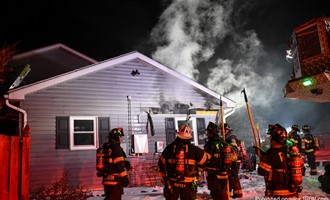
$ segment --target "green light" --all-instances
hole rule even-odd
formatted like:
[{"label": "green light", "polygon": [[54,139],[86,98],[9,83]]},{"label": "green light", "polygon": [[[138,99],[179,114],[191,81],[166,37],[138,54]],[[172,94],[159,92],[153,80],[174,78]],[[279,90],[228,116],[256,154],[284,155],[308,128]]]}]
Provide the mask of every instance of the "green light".
[{"label": "green light", "polygon": [[294,143],[292,143],[294,142],[289,139],[286,140],[286,145],[289,146],[293,146]]},{"label": "green light", "polygon": [[314,85],[314,82],[312,78],[305,78],[305,80],[304,78],[302,82],[303,86],[305,86],[306,87]]}]

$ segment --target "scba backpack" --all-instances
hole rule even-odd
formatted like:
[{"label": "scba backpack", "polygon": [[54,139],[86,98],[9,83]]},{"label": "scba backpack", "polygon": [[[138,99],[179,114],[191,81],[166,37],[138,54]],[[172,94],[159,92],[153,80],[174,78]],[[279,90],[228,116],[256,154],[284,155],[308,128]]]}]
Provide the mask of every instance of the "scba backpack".
[{"label": "scba backpack", "polygon": [[183,144],[179,144],[175,146],[175,177],[179,180],[183,180],[185,177],[185,157],[187,145]]}]

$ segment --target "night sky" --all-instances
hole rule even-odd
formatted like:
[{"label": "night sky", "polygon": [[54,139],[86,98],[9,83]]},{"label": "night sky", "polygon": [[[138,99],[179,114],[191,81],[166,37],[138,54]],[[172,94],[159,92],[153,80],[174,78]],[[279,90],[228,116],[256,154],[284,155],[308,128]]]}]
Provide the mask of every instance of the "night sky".
[{"label": "night sky", "polygon": [[325,0],[308,1],[304,0],[178,0],[171,1],[143,0],[121,0],[119,1],[84,1],[73,4],[72,1],[43,1],[39,2],[23,1],[6,1],[1,3],[1,12],[0,45],[6,45],[17,44],[18,53],[27,51],[59,43],[64,44],[92,58],[101,61],[136,50],[179,72],[221,94],[238,102],[239,107],[233,117],[231,126],[239,132],[240,124],[248,123],[244,99],[240,91],[245,87],[248,96],[251,108],[256,120],[265,125],[269,123],[279,123],[287,127],[294,123],[301,126],[307,123],[313,128],[330,112],[330,103],[316,103],[284,99],[282,89],[290,78],[292,67],[285,59],[287,44],[295,27],[315,17],[330,16],[330,8]]}]

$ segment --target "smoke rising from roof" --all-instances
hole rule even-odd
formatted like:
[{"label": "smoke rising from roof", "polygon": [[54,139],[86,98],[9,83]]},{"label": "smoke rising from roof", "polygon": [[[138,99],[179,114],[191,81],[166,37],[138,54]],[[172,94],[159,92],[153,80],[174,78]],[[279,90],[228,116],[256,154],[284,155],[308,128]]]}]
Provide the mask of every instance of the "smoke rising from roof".
[{"label": "smoke rising from roof", "polygon": [[[232,99],[237,102],[239,106],[244,104],[244,100],[241,96],[240,92],[244,86],[255,105],[268,106],[269,102],[275,95],[273,91],[281,88],[274,88],[274,84],[269,84],[278,78],[276,74],[259,74],[256,67],[261,57],[265,55],[262,43],[258,38],[256,32],[252,30],[244,31],[243,32],[233,25],[234,22],[241,21],[233,18],[238,16],[237,12],[233,13],[234,8],[233,1],[183,0],[176,0],[164,11],[160,17],[159,23],[154,28],[151,35],[153,40],[157,45],[157,50],[152,54],[152,58],[195,80],[198,80],[200,72],[197,67],[201,62],[207,61],[212,57],[216,59],[214,66],[208,66],[209,73],[207,80],[203,80],[202,83],[211,89]],[[217,48],[223,48],[230,57],[230,58],[219,57],[215,52]],[[231,41],[229,45],[222,43],[224,39]],[[270,64],[263,67],[270,67]]]},{"label": "smoke rising from roof", "polygon": [[229,17],[232,11],[232,6],[229,0],[221,4],[216,2],[204,0],[175,0],[162,14],[160,17],[159,22],[153,29],[151,35],[152,38],[157,47],[156,51],[152,55],[153,58],[192,79],[198,79],[198,75],[199,73],[196,67],[198,64],[209,59],[214,55],[214,51],[220,41],[227,35],[231,28],[228,23]]},{"label": "smoke rising from roof", "polygon": [[[321,104],[284,99],[282,89],[290,77],[290,68],[285,60],[285,44],[291,33],[287,33],[279,30],[288,18],[282,17],[279,11],[269,9],[271,13],[265,15],[264,7],[273,7],[284,9],[283,2],[274,1],[270,2],[250,1],[231,1],[221,0],[217,1],[207,0],[173,0],[160,16],[158,23],[152,30],[151,37],[156,49],[152,55],[152,58],[221,94],[237,102],[239,107],[228,119],[236,123],[231,125],[235,131],[239,129],[244,133],[251,129],[246,111],[244,98],[240,91],[245,87],[255,124],[259,122],[260,130],[264,130],[271,123],[279,123],[284,126],[290,126],[294,124],[316,124],[324,112],[329,108],[329,104],[325,107]],[[280,19],[282,24],[273,24],[275,12]],[[267,16],[266,20],[259,20],[260,16]],[[291,24],[292,31],[297,24]]]},{"label": "smoke rising from roof", "polygon": [[[209,88],[214,89],[219,93],[225,95],[234,100],[238,103],[238,106],[243,106],[244,100],[240,92],[244,86],[245,87],[247,92],[249,101],[254,102],[254,105],[268,107],[271,101],[275,99],[276,95],[275,91],[279,89],[272,83],[278,78],[278,75],[269,73],[260,74],[258,68],[258,61],[265,55],[262,43],[261,42],[254,31],[247,31],[242,35],[234,34],[231,45],[230,52],[235,55],[233,59],[229,59],[217,58],[216,66],[210,69],[209,77],[206,83]],[[265,68],[271,66],[269,64],[264,66]]]}]

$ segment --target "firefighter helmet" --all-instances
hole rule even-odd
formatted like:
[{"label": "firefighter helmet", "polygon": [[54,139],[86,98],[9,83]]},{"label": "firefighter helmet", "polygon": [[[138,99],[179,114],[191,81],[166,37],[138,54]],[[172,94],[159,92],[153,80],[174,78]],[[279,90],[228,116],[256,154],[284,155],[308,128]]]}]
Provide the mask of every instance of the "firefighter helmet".
[{"label": "firefighter helmet", "polygon": [[305,132],[310,132],[310,127],[307,125],[303,125],[302,127],[302,131]]},{"label": "firefighter helmet", "polygon": [[219,135],[219,126],[212,122],[209,122],[209,123],[206,130],[207,131],[213,134],[218,135]]},{"label": "firefighter helmet", "polygon": [[187,125],[183,125],[179,127],[179,132],[177,134],[178,137],[182,139],[191,139],[192,137],[192,129]]},{"label": "firefighter helmet", "polygon": [[[231,128],[228,123],[224,123],[224,129],[226,130],[230,130],[228,132],[224,132],[227,134],[231,132],[232,131],[234,130],[232,129]],[[222,124],[221,127],[222,128]],[[223,129],[221,129],[221,130],[222,130]]]},{"label": "firefighter helmet", "polygon": [[281,126],[282,125],[277,124],[273,125],[274,124],[269,124],[269,126],[267,134],[271,135],[271,139],[272,139],[281,144],[285,144],[286,140],[288,139],[288,135],[286,129]]},{"label": "firefighter helmet", "polygon": [[111,130],[109,134],[109,139],[112,139],[116,141],[119,141],[119,138],[123,136],[124,136],[123,128],[115,128]]},{"label": "firefighter helmet", "polygon": [[228,130],[232,131],[233,129],[232,130],[228,123],[224,123],[224,128]]},{"label": "firefighter helmet", "polygon": [[300,132],[300,129],[298,125],[295,124],[291,126],[291,129],[296,131]]}]

